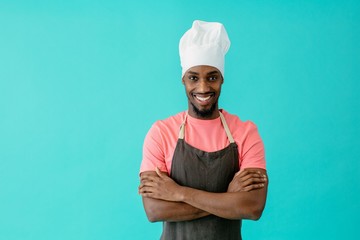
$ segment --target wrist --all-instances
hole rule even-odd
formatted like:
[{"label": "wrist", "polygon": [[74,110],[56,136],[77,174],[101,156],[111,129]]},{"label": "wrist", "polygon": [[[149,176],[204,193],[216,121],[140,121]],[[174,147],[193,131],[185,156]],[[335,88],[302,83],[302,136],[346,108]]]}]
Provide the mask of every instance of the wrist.
[{"label": "wrist", "polygon": [[187,191],[187,187],[180,186],[178,193],[178,198],[180,202],[185,202],[186,200]]}]

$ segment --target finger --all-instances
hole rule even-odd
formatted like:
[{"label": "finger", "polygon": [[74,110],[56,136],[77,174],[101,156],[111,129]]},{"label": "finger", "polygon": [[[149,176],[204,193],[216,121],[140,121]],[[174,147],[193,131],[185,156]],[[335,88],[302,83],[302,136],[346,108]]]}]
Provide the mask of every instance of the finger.
[{"label": "finger", "polygon": [[243,169],[239,171],[233,176],[236,177],[240,175],[243,176],[251,172],[252,171],[254,170],[252,170]]},{"label": "finger", "polygon": [[155,195],[152,193],[146,192],[142,192],[140,193],[139,191],[139,194],[143,197],[155,198]]},{"label": "finger", "polygon": [[158,194],[150,193],[141,193],[140,195],[143,197],[151,198],[158,199],[162,199]]},{"label": "finger", "polygon": [[266,180],[266,177],[263,177],[263,176],[256,173],[253,173],[246,175],[240,178],[240,181],[244,182],[250,179],[253,179]]},{"label": "finger", "polygon": [[151,187],[145,187],[139,190],[139,194],[144,197],[147,197],[159,199],[161,198],[161,194],[159,194],[159,192],[155,189]]},{"label": "finger", "polygon": [[245,176],[249,174],[261,174],[261,172],[257,170],[248,169],[244,169],[240,171],[239,176],[241,177]]},{"label": "finger", "polygon": [[266,179],[262,178],[250,178],[242,182],[242,186],[244,187],[254,184],[264,184],[266,181]]},{"label": "finger", "polygon": [[145,186],[141,187],[143,188],[139,188],[139,194],[148,193],[152,193],[153,192],[151,187]]},{"label": "finger", "polygon": [[146,179],[141,179],[140,184],[146,184],[144,183],[154,182],[158,180],[154,178],[144,178]]},{"label": "finger", "polygon": [[148,193],[138,193],[143,197],[145,197],[152,198],[152,194]]},{"label": "finger", "polygon": [[267,177],[266,173],[261,172],[260,170],[250,169],[245,169],[242,173],[242,175],[240,176],[250,175],[248,174],[261,177]]},{"label": "finger", "polygon": [[145,175],[140,177],[140,181],[155,181],[159,179],[159,176],[157,175]]},{"label": "finger", "polygon": [[244,185],[244,182],[248,181],[252,179],[262,179],[262,177],[256,173],[253,173],[249,174],[242,176],[240,174],[236,177],[234,177],[232,181],[236,182],[237,184]]},{"label": "finger", "polygon": [[144,181],[140,183],[139,188],[148,187],[154,187],[158,185],[158,182],[152,181]]},{"label": "finger", "polygon": [[265,184],[265,181],[260,179],[261,180],[257,179],[250,179],[248,180],[240,183],[239,186],[241,186],[241,188],[244,188],[252,185],[261,184]]},{"label": "finger", "polygon": [[154,176],[152,175],[141,175],[140,177],[140,181],[152,179]]},{"label": "finger", "polygon": [[252,175],[250,176],[259,177],[266,177],[266,174],[262,173],[261,171],[255,170],[247,170],[245,171],[241,174],[242,178],[244,176]]},{"label": "finger", "polygon": [[139,188],[139,193],[151,193],[156,194],[154,193],[159,193],[159,188],[156,186],[141,186],[143,187]]},{"label": "finger", "polygon": [[143,191],[144,188],[149,187],[147,185],[141,184],[138,188],[139,191]]},{"label": "finger", "polygon": [[250,185],[246,187],[245,187],[240,191],[244,191],[248,192],[254,190],[263,188],[265,185],[263,184],[253,184],[251,185]]}]

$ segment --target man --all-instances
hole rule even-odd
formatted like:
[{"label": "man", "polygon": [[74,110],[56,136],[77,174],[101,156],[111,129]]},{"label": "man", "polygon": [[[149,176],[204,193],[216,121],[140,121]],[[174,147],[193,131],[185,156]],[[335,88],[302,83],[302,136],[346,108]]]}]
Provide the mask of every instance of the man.
[{"label": "man", "polygon": [[149,131],[145,139],[143,153],[143,160],[141,165],[139,193],[142,195],[144,207],[148,218],[151,222],[164,221],[161,239],[241,239],[241,219],[259,219],[265,206],[268,182],[265,168],[264,147],[255,125],[249,121],[243,122],[238,117],[218,108],[218,100],[224,79],[224,60],[230,44],[227,34],[222,24],[212,22],[194,21],[192,28],[186,32],[180,41],[179,48],[182,70],[182,79],[188,100],[188,111],[180,113],[167,119],[156,122]]}]

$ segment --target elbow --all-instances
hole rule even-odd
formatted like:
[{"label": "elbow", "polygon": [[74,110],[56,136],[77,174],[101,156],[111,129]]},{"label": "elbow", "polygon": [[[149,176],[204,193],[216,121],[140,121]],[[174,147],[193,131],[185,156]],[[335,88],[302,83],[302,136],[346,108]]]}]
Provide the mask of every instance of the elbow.
[{"label": "elbow", "polygon": [[148,221],[152,223],[156,222],[161,221],[161,219],[158,213],[157,209],[153,208],[149,208],[145,209],[145,210]]},{"label": "elbow", "polygon": [[153,223],[155,222],[162,221],[162,219],[160,207],[155,199],[147,198],[143,197],[143,204],[144,208],[148,221]]},{"label": "elbow", "polygon": [[156,217],[152,215],[147,214],[147,218],[149,222],[153,223],[158,221]]},{"label": "elbow", "polygon": [[260,210],[249,210],[244,212],[242,211],[234,216],[230,217],[230,219],[240,219],[238,220],[245,219],[252,220],[256,221],[260,219],[262,214],[262,211]]},{"label": "elbow", "polygon": [[150,216],[147,217],[149,222],[154,223],[160,221],[158,220],[157,219],[157,218]]},{"label": "elbow", "polygon": [[263,211],[265,207],[265,203],[259,203],[259,202],[255,204],[250,208],[249,217],[248,219],[256,221],[260,219],[262,215]]},{"label": "elbow", "polygon": [[256,209],[255,209],[250,212],[249,215],[248,219],[256,221],[260,219],[262,215],[263,209],[258,209],[260,208]]},{"label": "elbow", "polygon": [[238,209],[237,216],[236,218],[239,219],[245,219],[252,220],[256,221],[260,219],[262,215],[264,209],[264,205],[259,205],[254,203],[250,205],[249,205],[245,208],[243,207]]}]

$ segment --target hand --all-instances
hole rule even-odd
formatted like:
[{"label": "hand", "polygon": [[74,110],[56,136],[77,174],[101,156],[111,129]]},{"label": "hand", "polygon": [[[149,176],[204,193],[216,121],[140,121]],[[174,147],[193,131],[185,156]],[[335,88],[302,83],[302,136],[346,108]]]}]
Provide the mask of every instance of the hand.
[{"label": "hand", "polygon": [[156,167],[156,175],[153,172],[141,174],[140,178],[141,182],[139,188],[139,194],[144,197],[148,197],[158,199],[169,201],[180,201],[181,199],[180,190],[181,186],[176,183],[169,177],[168,177],[166,173],[162,172]]},{"label": "hand", "polygon": [[261,171],[252,169],[245,169],[236,173],[233,179],[230,183],[228,187],[228,191],[226,192],[237,192],[244,191],[248,192],[253,190],[262,188],[264,187],[266,182],[267,182],[267,177],[265,173],[261,173]]}]

